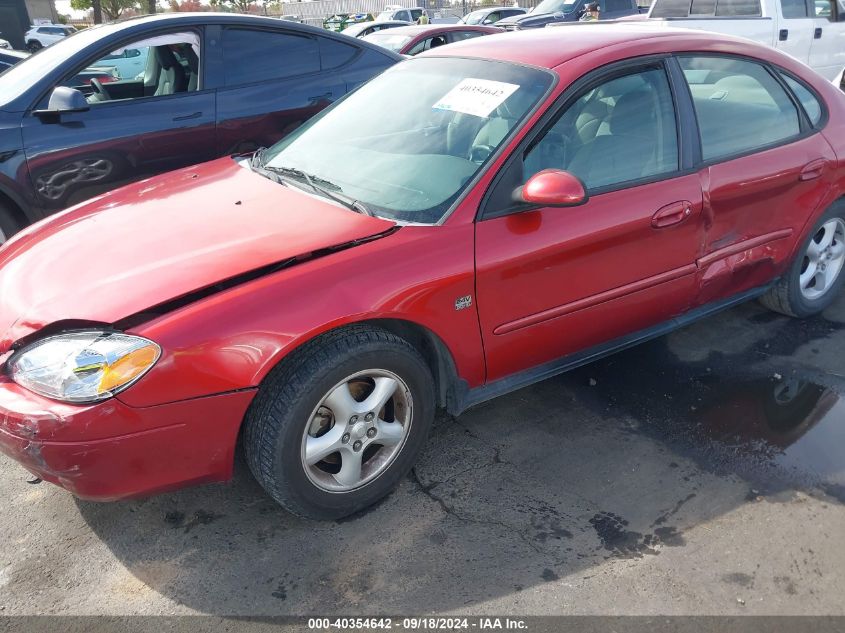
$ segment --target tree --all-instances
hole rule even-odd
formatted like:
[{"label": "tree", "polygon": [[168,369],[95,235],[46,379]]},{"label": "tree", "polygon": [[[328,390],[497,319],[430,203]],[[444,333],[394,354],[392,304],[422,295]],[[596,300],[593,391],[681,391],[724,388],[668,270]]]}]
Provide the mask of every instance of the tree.
[{"label": "tree", "polygon": [[[78,10],[87,10],[93,8],[94,14],[94,23],[101,23],[103,15],[108,20],[112,21],[120,18],[126,10],[130,9],[135,10],[138,8],[138,0],[71,0],[71,7]],[[101,8],[102,14],[98,20],[98,13]]]},{"label": "tree", "polygon": [[248,13],[255,12],[256,8],[252,0],[220,0],[220,4],[222,4],[230,7],[233,11],[241,13]]}]

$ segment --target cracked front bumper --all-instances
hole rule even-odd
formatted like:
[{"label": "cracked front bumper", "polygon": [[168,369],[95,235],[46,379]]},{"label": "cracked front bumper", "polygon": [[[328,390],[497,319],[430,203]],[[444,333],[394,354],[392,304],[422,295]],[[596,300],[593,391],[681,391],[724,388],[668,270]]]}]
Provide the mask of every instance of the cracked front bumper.
[{"label": "cracked front bumper", "polygon": [[78,406],[51,401],[25,390],[5,377],[0,377],[0,451],[19,462],[37,477],[58,485],[81,498],[104,501],[147,495],[193,484],[228,479],[231,475],[235,445],[240,425],[255,391],[242,391],[144,408],[130,407],[115,398],[92,405]]}]

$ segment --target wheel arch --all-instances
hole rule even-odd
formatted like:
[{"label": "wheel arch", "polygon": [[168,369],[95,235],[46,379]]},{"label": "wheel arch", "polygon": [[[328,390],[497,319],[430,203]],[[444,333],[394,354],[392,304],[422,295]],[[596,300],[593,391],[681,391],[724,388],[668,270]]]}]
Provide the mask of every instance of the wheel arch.
[{"label": "wheel arch", "polygon": [[20,230],[29,225],[33,220],[28,217],[22,202],[17,196],[11,193],[5,187],[0,187],[0,206],[10,212],[13,218],[18,223]]},{"label": "wheel arch", "polygon": [[349,328],[367,326],[383,329],[411,344],[423,357],[431,372],[434,380],[437,406],[453,413],[459,411],[464,393],[469,389],[466,381],[459,376],[453,354],[441,336],[428,327],[412,320],[396,317],[375,317],[347,322],[299,338],[289,346],[285,348],[282,356],[267,366],[260,378],[259,387],[273,370],[281,364],[286,362],[300,349],[324,336]]}]

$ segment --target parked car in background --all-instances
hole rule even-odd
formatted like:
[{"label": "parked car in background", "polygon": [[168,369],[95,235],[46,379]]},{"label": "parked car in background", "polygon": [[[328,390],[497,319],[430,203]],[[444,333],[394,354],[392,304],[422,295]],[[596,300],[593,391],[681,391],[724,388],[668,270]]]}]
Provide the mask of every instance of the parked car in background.
[{"label": "parked car in background", "polygon": [[97,64],[107,66],[114,68],[119,79],[133,79],[144,72],[149,56],[149,47],[133,48],[122,47],[97,61]]},{"label": "parked car in background", "polygon": [[474,11],[461,18],[459,22],[463,24],[476,25],[489,25],[494,24],[504,18],[517,16],[526,14],[528,9],[517,7],[492,7]]},{"label": "parked car in background", "polygon": [[586,6],[594,1],[599,3],[599,20],[610,20],[637,15],[642,11],[635,0],[544,0],[527,14],[504,18],[497,22],[496,25],[510,31],[534,28],[541,28],[552,24],[576,22],[584,15]]},{"label": "parked car in background", "polygon": [[[62,85],[77,89],[87,95],[93,92],[91,85],[93,79],[97,79],[101,83],[110,83],[119,79],[115,68],[108,67],[88,67],[64,81]],[[0,73],[30,56],[30,53],[9,50],[0,51]]]},{"label": "parked car in background", "polygon": [[456,416],[469,407],[654,337],[756,296],[777,312],[799,317],[818,314],[834,301],[845,280],[845,98],[830,83],[787,54],[745,40],[680,29],[661,33],[633,25],[573,27],[564,39],[554,29],[472,40],[396,65],[268,150],[247,159],[227,157],[116,190],[36,226],[0,249],[0,449],[38,476],[85,498],[111,500],[231,477],[235,451],[242,446],[251,471],[270,496],[297,515],[330,520],[356,512],[388,494],[413,467],[439,407]]},{"label": "parked car in background", "polygon": [[422,16],[424,9],[420,7],[403,7],[395,5],[388,5],[384,10],[376,16],[375,20],[380,22],[393,21],[402,21],[414,23]]},{"label": "parked car in background", "polygon": [[77,32],[76,28],[72,26],[62,25],[40,25],[31,27],[24,35],[24,38],[27,49],[34,52],[40,49],[51,45]]},{"label": "parked car in background", "polygon": [[0,72],[1,72],[27,58],[31,54],[24,52],[4,49],[0,51]]},{"label": "parked car in background", "polygon": [[845,67],[845,11],[838,7],[834,0],[816,0],[812,3],[793,0],[696,0],[686,4],[671,0],[655,0],[648,15],[648,23],[671,28],[679,27],[709,31],[744,37],[783,51],[806,64],[829,79],[834,79]]},{"label": "parked car in background", "polygon": [[386,22],[366,22],[352,25],[342,31],[343,34],[353,37],[364,37],[372,33],[378,32],[403,26],[409,26],[410,22],[394,21],[388,21]]},{"label": "parked car in background", "polygon": [[447,44],[501,32],[497,27],[461,25],[411,25],[374,33],[364,37],[362,40],[375,44],[402,55],[414,55]]},{"label": "parked car in background", "polygon": [[[133,19],[87,29],[18,63],[0,76],[0,154],[7,158],[0,163],[0,241],[33,221],[116,186],[164,171],[231,153],[251,151],[274,143],[326,106],[402,58],[368,43],[310,26],[256,16],[211,13],[185,14],[172,13]],[[108,67],[116,50],[147,50],[141,76],[105,82],[92,76],[87,93],[67,87],[68,82],[90,67]]]},{"label": "parked car in background", "polygon": [[323,20],[323,28],[331,31],[340,32],[352,25],[364,22],[369,22],[373,21],[373,16],[368,13],[359,13],[355,14],[341,13],[330,16]]}]

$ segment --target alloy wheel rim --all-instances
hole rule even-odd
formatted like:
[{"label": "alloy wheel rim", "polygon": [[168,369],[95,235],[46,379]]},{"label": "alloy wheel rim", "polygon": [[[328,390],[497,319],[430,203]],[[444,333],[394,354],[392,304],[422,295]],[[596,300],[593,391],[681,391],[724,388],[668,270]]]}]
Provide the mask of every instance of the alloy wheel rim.
[{"label": "alloy wheel rim", "polygon": [[802,295],[809,300],[816,300],[827,294],[834,285],[839,276],[845,263],[845,221],[839,218],[833,218],[823,224],[813,236],[803,258],[799,279],[799,284]]},{"label": "alloy wheel rim", "polygon": [[401,451],[408,437],[413,419],[413,400],[407,384],[397,374],[381,369],[369,369],[351,375],[338,383],[323,396],[310,415],[304,430],[301,448],[301,464],[310,481],[320,489],[335,493],[349,492],[370,483],[389,468]]}]

